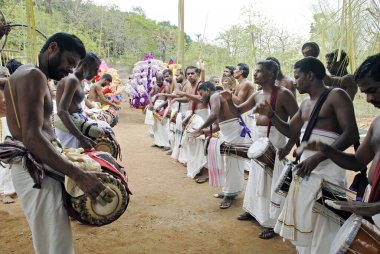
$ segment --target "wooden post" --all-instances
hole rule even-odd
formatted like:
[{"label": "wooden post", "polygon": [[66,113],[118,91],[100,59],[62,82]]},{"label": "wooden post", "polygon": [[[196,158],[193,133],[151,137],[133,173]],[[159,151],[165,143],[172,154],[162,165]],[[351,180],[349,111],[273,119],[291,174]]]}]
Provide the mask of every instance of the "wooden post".
[{"label": "wooden post", "polygon": [[180,65],[184,66],[184,0],[178,0],[178,33],[177,52],[177,63],[182,64]]}]

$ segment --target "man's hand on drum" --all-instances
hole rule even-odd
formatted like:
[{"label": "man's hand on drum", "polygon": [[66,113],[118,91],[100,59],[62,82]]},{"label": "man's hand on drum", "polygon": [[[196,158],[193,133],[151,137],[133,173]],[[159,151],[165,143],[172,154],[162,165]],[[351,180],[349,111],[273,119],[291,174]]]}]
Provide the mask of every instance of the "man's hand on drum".
[{"label": "man's hand on drum", "polygon": [[298,170],[297,173],[298,176],[303,178],[307,181],[311,173],[318,165],[321,161],[319,155],[317,154],[306,159],[297,165]]},{"label": "man's hand on drum", "polygon": [[254,108],[254,112],[257,113],[261,114],[262,115],[268,116],[272,114],[274,114],[274,112],[271,106],[268,102],[268,101],[263,102],[265,103],[261,103]]},{"label": "man's hand on drum", "polygon": [[218,94],[226,100],[232,100],[232,91],[228,90],[223,90],[225,91],[222,91]]},{"label": "man's hand on drum", "polygon": [[336,209],[337,209],[354,213],[358,215],[370,217],[380,213],[380,202],[374,203],[369,203],[357,201],[334,201],[331,206]]},{"label": "man's hand on drum", "polygon": [[91,149],[95,148],[96,144],[96,142],[89,138],[83,135],[82,134],[79,138],[79,143],[80,141],[81,147],[82,147],[87,150],[91,150]]},{"label": "man's hand on drum", "polygon": [[101,179],[105,180],[107,177],[111,177],[107,174],[101,173],[88,172],[85,171],[75,181],[79,188],[94,202],[98,202],[102,205],[106,205],[108,203],[112,202],[112,199],[115,195],[113,191],[102,183]]}]

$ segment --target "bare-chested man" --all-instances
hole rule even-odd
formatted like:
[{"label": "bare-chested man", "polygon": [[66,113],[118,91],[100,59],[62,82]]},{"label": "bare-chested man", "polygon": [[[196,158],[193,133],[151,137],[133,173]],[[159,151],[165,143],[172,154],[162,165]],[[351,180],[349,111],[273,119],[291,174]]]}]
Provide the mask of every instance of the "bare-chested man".
[{"label": "bare-chested man", "polygon": [[[83,171],[70,162],[64,159],[52,144],[56,139],[51,123],[51,115],[53,106],[47,81],[48,78],[59,80],[72,72],[86,52],[83,44],[76,36],[64,33],[57,33],[50,37],[41,49],[39,56],[39,67],[32,65],[23,65],[10,77],[9,82],[5,87],[6,109],[7,122],[14,141],[9,141],[14,145],[11,149],[18,149],[24,158],[28,156],[34,157],[35,161],[28,163],[29,168],[24,168],[24,163],[19,159],[9,161],[12,168],[12,179],[18,196],[32,232],[34,249],[38,253],[74,253],[70,224],[68,216],[62,201],[62,184],[47,175],[42,179],[41,173],[33,164],[47,165],[62,174],[66,175],[75,181],[79,188],[95,202],[111,201],[113,193],[104,186],[95,174]],[[3,144],[2,151],[7,149]],[[8,156],[13,156],[8,152]]]},{"label": "bare-chested man", "polygon": [[102,88],[109,86],[112,81],[112,76],[109,74],[104,74],[99,81],[93,84],[90,89],[87,99],[92,103],[94,108],[99,108],[99,103],[108,105],[112,106],[117,109],[121,108],[115,104],[111,102],[105,97],[103,93]]},{"label": "bare-chested man", "polygon": [[[298,91],[302,94],[309,94],[289,123],[283,121],[267,103],[258,107],[258,112],[267,115],[278,130],[290,138],[284,149],[280,151],[280,157],[288,154],[298,138],[301,131],[310,141],[318,139],[331,145],[339,150],[344,150],[359,140],[359,136],[352,102],[346,92],[341,89],[330,89],[324,85],[325,69],[322,63],[314,57],[307,57],[295,63],[294,74]],[[320,191],[322,179],[345,188],[346,180],[345,170],[326,158],[322,153],[310,152],[304,152],[297,167],[296,177],[293,178],[284,206],[275,226],[275,232],[288,239],[296,246],[299,253],[328,253],[332,241],[340,226],[336,221],[328,219],[322,215],[313,212],[315,197]],[[317,104],[321,107],[316,119],[315,125],[305,129],[309,122],[315,122],[311,118],[311,113]],[[327,98],[324,102],[320,98]]]},{"label": "bare-chested man", "polygon": [[225,66],[225,68],[223,72],[223,77],[233,77],[234,71],[235,71],[235,67],[231,66]]},{"label": "bare-chested man", "polygon": [[291,91],[296,98],[296,89],[294,80],[290,77],[286,76],[282,73],[281,68],[280,62],[276,58],[272,57],[269,57],[265,60],[271,60],[277,63],[279,67],[279,71],[278,76],[276,80],[276,84],[284,87]]},{"label": "bare-chested man", "polygon": [[[196,67],[192,66],[188,66],[186,69],[186,77],[190,85],[184,87],[184,91],[177,92],[177,95],[184,97],[192,101],[191,106],[187,113],[187,119],[183,120],[186,124],[190,118],[192,114],[197,114],[204,122],[208,116],[208,105],[203,102],[201,97],[198,93],[198,88],[200,84],[200,78],[201,70]],[[186,155],[187,159],[187,176],[194,178],[197,183],[205,183],[208,179],[207,171],[206,167],[207,161],[206,157],[203,152],[203,148],[204,140],[197,138],[189,142],[186,142],[186,146],[185,150],[187,151]]]},{"label": "bare-chested man", "polygon": [[[366,166],[372,161],[369,171],[368,176],[369,183],[372,187],[369,197],[368,203],[362,202],[335,202],[336,208],[355,213],[359,215],[371,217],[380,231],[380,228],[380,168],[380,118],[379,116],[374,119],[362,144],[360,145],[355,154],[348,154],[341,151],[332,146],[317,140],[309,143],[306,148],[321,152],[337,164],[346,169],[358,171],[366,170]],[[373,104],[376,108],[380,108],[380,53],[367,58],[359,67],[354,74],[354,79],[357,83],[361,91],[367,95],[367,102]]]},{"label": "bare-chested man", "polygon": [[[152,88],[148,96],[149,102],[149,110],[154,111],[162,116],[164,109],[168,104],[167,97],[168,96],[164,95],[169,93],[169,86],[164,84],[164,76],[160,73],[156,73],[156,85],[152,87]],[[162,121],[155,119],[153,128],[154,136],[154,143],[153,147],[157,147],[161,148],[165,151],[169,151],[170,147],[168,136],[167,118],[163,118]],[[153,100],[153,95],[156,95]]]},{"label": "bare-chested man", "polygon": [[340,60],[338,62],[338,49],[332,52],[325,55],[326,59],[327,69],[331,75],[326,75],[324,81],[327,86],[337,87],[341,88],[347,92],[353,101],[358,89],[358,87],[353,78],[353,75],[349,74],[347,70],[347,67],[349,63],[349,58],[344,50],[341,50]]},{"label": "bare-chested man", "polygon": [[[281,161],[276,161],[274,166],[273,177],[266,173],[262,167],[254,162],[250,173],[245,193],[243,208],[246,212],[239,216],[238,220],[248,220],[254,217],[264,229],[258,237],[265,239],[273,238],[274,234],[273,228],[280,211],[272,211],[273,215],[270,214],[271,206],[271,191],[277,180],[282,170]],[[245,112],[263,103],[270,103],[275,107],[279,117],[284,121],[288,121],[298,110],[298,106],[294,96],[289,90],[281,86],[276,86],[275,84],[279,69],[277,63],[271,60],[265,60],[257,63],[254,75],[254,79],[255,83],[261,86],[263,89],[251,95],[248,100],[237,107],[240,113]],[[256,120],[256,130],[252,140],[256,140],[267,136],[276,149],[280,149],[284,147],[286,143],[286,137],[277,130],[271,123],[267,116],[263,114],[259,114]]]},{"label": "bare-chested man", "polygon": [[61,130],[56,124],[56,133],[64,148],[77,148],[82,147],[86,149],[91,149],[95,146],[95,142],[83,134],[74,123],[72,117],[77,119],[88,120],[82,114],[83,110],[81,104],[85,98],[84,88],[82,82],[83,79],[90,80],[97,74],[97,71],[101,62],[100,58],[95,53],[87,53],[85,57],[81,61],[76,69],[75,68],[74,74],[71,74],[59,81],[57,87],[57,113],[64,126],[66,127],[65,130]]},{"label": "bare-chested man", "polygon": [[319,56],[320,50],[320,49],[317,43],[313,42],[307,42],[303,44],[302,49],[302,53],[304,57],[312,56],[316,58]]},{"label": "bare-chested man", "polygon": [[248,65],[243,63],[239,63],[236,67],[234,71],[233,77],[238,81],[238,83],[235,88],[235,91],[232,98],[234,103],[237,105],[239,105],[244,102],[253,94],[255,89],[251,82],[247,80],[247,78],[249,74],[249,69]]},{"label": "bare-chested man", "polygon": [[[232,103],[231,104],[217,92],[214,84],[210,82],[205,82],[198,87],[199,94],[202,98],[203,102],[210,105],[210,114],[202,125],[194,131],[194,136],[199,136],[202,134],[209,133],[208,127],[217,122],[221,132],[221,136],[220,138],[221,142],[227,142],[236,145],[243,144],[247,145],[251,143],[251,139],[245,135],[241,136],[243,128],[241,120],[239,117],[238,111]],[[233,201],[244,189],[244,162],[243,160],[233,156],[226,156],[224,159],[223,167],[225,178],[223,184],[222,193],[223,199],[220,205],[220,209],[225,209],[230,207]]]}]

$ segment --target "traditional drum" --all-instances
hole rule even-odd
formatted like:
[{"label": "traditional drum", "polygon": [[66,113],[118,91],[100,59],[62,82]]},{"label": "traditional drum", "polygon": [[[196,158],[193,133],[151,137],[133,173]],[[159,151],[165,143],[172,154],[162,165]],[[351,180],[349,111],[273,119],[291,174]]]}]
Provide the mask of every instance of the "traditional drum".
[{"label": "traditional drum", "polygon": [[110,154],[115,158],[116,158],[119,156],[120,152],[120,148],[118,144],[115,140],[110,139],[109,137],[100,137],[95,140],[96,143],[95,150],[100,151],[106,152]]},{"label": "traditional drum", "polygon": [[[244,145],[246,144],[232,144],[227,142],[223,142],[220,146],[220,154],[222,154],[230,156],[237,156],[248,159],[247,153],[250,146],[250,144]],[[206,156],[208,153],[208,148],[210,140],[210,137],[208,136],[205,141],[204,148],[204,152]],[[215,133],[213,133],[212,136],[214,138],[219,138],[219,136]]]},{"label": "traditional drum", "polygon": [[283,169],[280,175],[276,184],[275,192],[278,194],[286,197],[288,193],[292,179],[292,172],[295,170],[296,164],[293,163],[288,161],[286,165]]},{"label": "traditional drum", "polygon": [[350,217],[352,213],[350,212],[339,210],[325,204],[327,200],[336,201],[340,201],[355,200],[356,193],[352,191],[337,185],[323,179],[322,183],[320,196],[315,203],[313,211],[317,212],[334,220],[338,223],[342,224],[344,221]]},{"label": "traditional drum", "polygon": [[354,214],[345,221],[345,222],[336,235],[330,248],[330,254],[359,253],[367,254],[371,254],[380,253],[380,236],[370,228],[363,223],[362,222],[362,217]]},{"label": "traditional drum", "polygon": [[69,216],[87,225],[102,226],[111,223],[120,217],[125,211],[129,203],[129,195],[131,194],[126,179],[126,174],[124,170],[116,161],[116,160],[106,153],[95,151],[85,152],[93,159],[100,164],[103,173],[109,173],[109,177],[102,183],[112,190],[115,195],[112,199],[112,202],[105,205],[104,206],[95,201],[93,201],[85,195],[82,195],[78,197],[72,197],[65,191],[63,191],[63,196],[64,204],[68,212]]},{"label": "traditional drum", "polygon": [[261,137],[253,143],[250,147],[248,151],[248,157],[255,160],[255,162],[259,164],[270,176],[273,176],[274,163],[275,163],[276,150],[267,137]]}]

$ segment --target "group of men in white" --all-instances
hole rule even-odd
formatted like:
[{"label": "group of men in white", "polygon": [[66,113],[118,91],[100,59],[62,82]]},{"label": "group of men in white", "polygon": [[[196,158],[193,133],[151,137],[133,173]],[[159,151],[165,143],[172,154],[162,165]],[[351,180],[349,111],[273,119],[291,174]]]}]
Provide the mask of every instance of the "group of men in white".
[{"label": "group of men in white", "polygon": [[[366,69],[364,74],[360,74],[360,66],[355,76],[349,75],[350,84],[346,86],[348,78],[327,74],[324,66],[317,57],[315,44],[304,44],[302,50],[305,58],[295,63],[294,68],[295,83],[281,73],[279,61],[273,57],[256,64],[253,76],[255,84],[260,88],[256,90],[248,80],[249,66],[240,62],[232,72],[228,67],[223,74],[232,76],[239,82],[234,89],[221,91],[213,82],[204,80],[204,67],[187,66],[185,73],[177,69],[174,80],[172,71],[168,69],[156,75],[156,84],[149,93],[149,104],[146,110],[145,123],[152,126],[155,147],[159,147],[168,152],[171,157],[187,166],[187,175],[199,183],[209,181],[212,186],[221,187],[222,191],[213,196],[222,199],[220,209],[229,208],[237,196],[244,191],[244,171],[250,172],[245,189],[243,208],[245,212],[238,217],[239,220],[255,220],[264,228],[258,237],[268,240],[277,234],[295,244],[298,253],[328,253],[344,219],[333,213],[326,207],[316,209],[317,200],[321,198],[323,188],[339,194],[346,193],[346,170],[362,171],[378,152],[374,150],[373,156],[361,163],[347,165],[348,155],[341,152],[359,142],[359,135],[353,103],[358,86],[368,96],[374,96],[375,91],[367,89],[368,83],[366,79],[375,84],[379,85],[379,80],[371,76],[372,69]],[[252,158],[247,164],[247,159],[238,156],[230,151],[242,150],[255,151],[263,142],[274,148],[276,153],[274,164],[270,170],[258,160]],[[380,227],[378,199],[376,204],[370,204],[370,212],[363,214],[360,209],[368,203],[361,202],[335,202],[335,207],[361,215],[373,217],[372,228]],[[299,93],[308,95],[299,105],[296,100],[294,89],[289,89],[289,82],[297,87]],[[303,145],[297,151],[296,161],[291,162],[291,156],[287,156],[301,140]],[[371,137],[371,128],[364,142],[358,149],[359,152],[369,145],[368,141]],[[286,183],[289,174],[288,191],[282,188]],[[373,174],[376,165],[372,165],[369,175]],[[335,56],[335,64],[344,62]],[[379,99],[367,100],[376,106],[375,102]],[[363,198],[370,196],[369,188]],[[221,144],[226,151],[221,153]],[[379,62],[371,67],[378,68]],[[329,154],[327,150],[336,152]],[[357,156],[357,162],[362,159]]]}]

